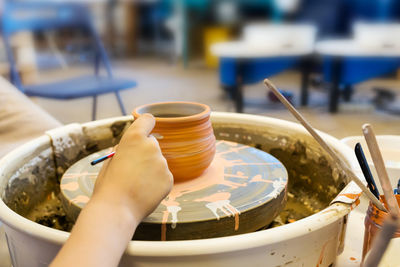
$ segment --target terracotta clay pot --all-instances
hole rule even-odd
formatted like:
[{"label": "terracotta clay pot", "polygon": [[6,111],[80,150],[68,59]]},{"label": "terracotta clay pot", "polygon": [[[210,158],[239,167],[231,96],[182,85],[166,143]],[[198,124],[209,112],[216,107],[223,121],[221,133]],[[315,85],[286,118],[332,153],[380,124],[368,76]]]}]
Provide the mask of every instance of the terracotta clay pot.
[{"label": "terracotta clay pot", "polygon": [[[382,228],[385,219],[388,215],[388,213],[384,211],[378,209],[375,205],[370,202],[367,210],[366,215],[364,222],[365,227],[364,236],[364,240],[362,256],[363,260],[364,260],[367,253],[371,248],[374,240],[376,236]],[[399,226],[393,237],[394,238],[400,238],[400,228]],[[380,201],[385,204],[386,209],[387,208],[387,204],[384,196],[382,194],[380,197]],[[395,195],[398,204],[400,207],[400,195]]]},{"label": "terracotta clay pot", "polygon": [[210,120],[210,109],[207,105],[191,102],[164,102],[140,106],[135,109],[133,113],[135,119],[146,113],[151,113],[156,119],[156,125],[151,133],[157,137],[162,152],[168,163],[168,166],[174,177],[174,182],[180,182],[192,179],[201,175],[207,168],[213,159],[215,152],[215,138]]}]

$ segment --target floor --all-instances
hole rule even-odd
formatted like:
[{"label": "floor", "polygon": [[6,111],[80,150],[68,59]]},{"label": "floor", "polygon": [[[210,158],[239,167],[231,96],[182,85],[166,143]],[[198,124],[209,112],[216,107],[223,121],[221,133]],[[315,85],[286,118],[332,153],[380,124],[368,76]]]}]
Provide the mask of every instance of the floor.
[{"label": "floor", "polygon": [[[181,100],[186,101],[195,101],[207,104],[215,111],[223,111],[234,112],[233,103],[219,87],[217,69],[208,69],[200,65],[192,64],[188,69],[184,69],[178,64],[174,65],[170,64],[163,59],[145,58],[114,62],[114,76],[128,77],[136,80],[139,85],[135,88],[121,93],[126,109],[130,111],[139,105],[152,102]],[[400,80],[391,79],[374,80],[357,86],[355,95],[350,103],[341,103],[339,112],[333,115],[327,112],[327,90],[321,89],[311,89],[310,106],[297,108],[314,127],[338,138],[354,135],[361,135],[361,125],[368,122],[372,124],[377,135],[400,135],[400,115],[391,115],[376,111],[370,101],[374,95],[372,88],[376,86],[385,86],[395,91],[400,89]],[[35,98],[34,101],[63,123],[84,122],[91,120],[92,98],[62,101]],[[279,103],[271,103],[267,97],[267,91],[261,83],[245,87],[245,107],[244,112],[294,121],[294,117]],[[270,79],[281,89],[292,91],[295,95],[294,103],[298,103],[300,76],[295,72],[287,72]],[[99,96],[97,118],[99,119],[121,115],[114,94]],[[81,66],[68,69],[48,71],[41,73],[41,80],[54,80],[92,71]]]}]

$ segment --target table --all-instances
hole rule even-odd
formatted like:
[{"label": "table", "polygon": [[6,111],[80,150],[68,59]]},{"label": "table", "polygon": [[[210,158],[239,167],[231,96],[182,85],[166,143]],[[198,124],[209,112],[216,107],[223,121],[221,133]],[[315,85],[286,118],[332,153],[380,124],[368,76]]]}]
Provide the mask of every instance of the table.
[{"label": "table", "polygon": [[219,73],[221,85],[229,90],[235,101],[236,112],[243,112],[243,86],[247,84],[255,83],[260,81],[267,77],[277,74],[294,66],[299,63],[302,65],[301,100],[301,105],[307,105],[308,99],[308,82],[310,71],[310,61],[308,56],[312,55],[313,46],[301,46],[293,44],[288,44],[277,47],[267,46],[251,42],[241,41],[234,41],[212,45],[211,52],[219,58]]},{"label": "table", "polygon": [[370,46],[364,45],[352,39],[338,39],[336,40],[328,40],[317,42],[315,49],[318,54],[322,55],[323,59],[323,64],[324,80],[332,83],[329,94],[329,111],[333,113],[338,111],[338,105],[340,94],[340,87],[345,86],[345,100],[350,100],[352,89],[352,85],[361,82],[390,73],[400,67],[400,46],[394,46],[379,45]]}]

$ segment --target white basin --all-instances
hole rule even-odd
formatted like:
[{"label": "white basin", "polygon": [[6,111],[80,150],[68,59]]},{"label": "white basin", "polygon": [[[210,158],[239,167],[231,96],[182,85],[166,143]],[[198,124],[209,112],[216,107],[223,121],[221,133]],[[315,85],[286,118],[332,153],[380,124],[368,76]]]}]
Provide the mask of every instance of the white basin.
[{"label": "white basin", "polygon": [[[329,204],[325,208],[313,215],[283,226],[246,234],[210,239],[179,241],[130,241],[119,266],[277,266],[331,266],[342,249],[347,216],[351,209],[351,205],[341,203]],[[23,187],[29,183],[43,184],[48,179],[57,179],[73,161],[102,148],[110,146],[118,142],[122,132],[131,122],[132,118],[127,116],[82,124],[72,124],[51,131],[39,138],[11,152],[0,161],[0,219],[4,224],[14,266],[47,266],[54,257],[63,243],[67,240],[69,233],[44,226],[27,219],[11,209],[23,209],[14,203],[29,203],[29,199],[23,199],[28,195],[34,198],[32,194],[24,194],[19,187]],[[335,185],[344,182],[345,178],[339,175],[333,164],[312,137],[299,124],[261,116],[214,112],[212,116],[213,126],[218,139],[224,139],[268,147],[279,152],[287,149],[297,154],[297,148],[304,148],[303,160],[309,160],[331,172],[327,176],[315,178],[319,180],[310,182],[324,190],[336,190]],[[335,138],[321,132],[324,139],[352,169],[357,166],[350,148]],[[35,193],[41,194],[43,190]]]}]

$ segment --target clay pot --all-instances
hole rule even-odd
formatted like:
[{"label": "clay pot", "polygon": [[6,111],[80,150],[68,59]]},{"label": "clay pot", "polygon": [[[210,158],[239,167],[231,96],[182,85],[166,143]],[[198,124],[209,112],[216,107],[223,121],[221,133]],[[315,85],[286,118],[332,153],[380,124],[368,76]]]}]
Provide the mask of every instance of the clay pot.
[{"label": "clay pot", "polygon": [[[362,259],[364,260],[367,253],[371,248],[374,240],[377,234],[381,231],[384,221],[388,215],[388,213],[384,211],[378,209],[374,204],[370,202],[367,210],[364,222],[365,227],[364,236],[364,242],[363,246]],[[394,238],[400,238],[400,228],[399,226],[393,237]],[[380,201],[385,204],[385,207],[388,207],[384,196],[382,194],[380,197]],[[400,207],[400,195],[395,195],[398,204]]]},{"label": "clay pot", "polygon": [[188,102],[164,102],[139,106],[133,112],[135,119],[146,113],[150,113],[156,118],[156,125],[151,133],[157,137],[162,152],[168,163],[168,166],[174,177],[174,182],[180,182],[192,179],[201,175],[207,168],[213,159],[215,152],[215,138],[210,120],[210,108],[206,105],[198,103]]}]

